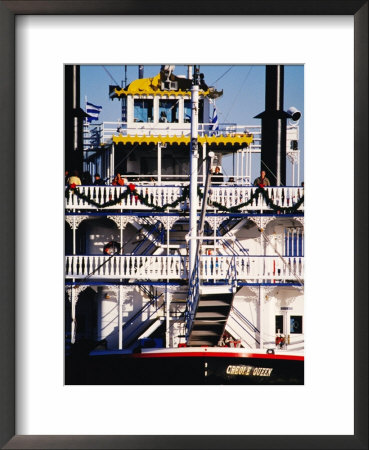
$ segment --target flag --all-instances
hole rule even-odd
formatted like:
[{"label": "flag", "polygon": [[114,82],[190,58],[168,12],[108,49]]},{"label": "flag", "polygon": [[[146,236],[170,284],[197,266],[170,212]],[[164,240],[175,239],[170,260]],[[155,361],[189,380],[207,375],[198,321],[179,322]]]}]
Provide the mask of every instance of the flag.
[{"label": "flag", "polygon": [[219,130],[219,126],[217,113],[215,104],[214,103],[213,113],[213,117],[211,122],[212,124],[212,131],[218,132]]},{"label": "flag", "polygon": [[100,112],[101,112],[102,108],[102,106],[97,106],[91,103],[87,102],[86,103],[86,111],[89,116],[87,119],[89,123],[90,122],[93,120],[98,120]]}]

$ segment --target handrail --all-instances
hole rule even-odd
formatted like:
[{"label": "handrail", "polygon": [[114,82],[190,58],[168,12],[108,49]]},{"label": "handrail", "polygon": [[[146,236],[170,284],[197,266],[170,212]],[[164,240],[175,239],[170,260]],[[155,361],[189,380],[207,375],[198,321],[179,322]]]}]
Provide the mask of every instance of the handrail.
[{"label": "handrail", "polygon": [[254,332],[256,332],[260,334],[260,330],[251,323],[239,310],[232,305],[231,310],[233,310],[239,317],[241,319],[245,322],[251,327]]},{"label": "handrail", "polygon": [[[144,238],[141,242],[140,241],[133,251],[132,254],[137,255],[141,255],[145,256],[149,250],[150,249],[151,249],[153,245],[158,242],[160,244],[159,238],[162,238],[164,234],[163,235],[163,231],[164,230],[160,231],[158,225],[159,221],[153,224],[148,223],[150,226],[149,230],[147,230],[144,236],[145,240]],[[150,240],[151,242],[147,249],[145,253],[138,253],[139,249],[146,243]],[[158,236],[155,236],[154,234],[155,230],[158,234]],[[150,236],[154,236],[152,240],[151,241]]]},{"label": "handrail", "polygon": [[[260,341],[259,341],[247,330],[234,318],[233,318],[239,327],[240,326],[257,344],[260,344]],[[236,330],[233,329],[231,325],[227,324],[233,331],[233,332],[238,334]],[[243,337],[239,337],[242,339],[240,340],[245,340],[241,338]]]},{"label": "handrail", "polygon": [[[141,325],[146,324],[152,317],[155,314],[162,308],[164,307],[165,303],[163,302],[160,306],[156,306],[158,307],[148,316],[146,320],[141,323]],[[128,341],[128,343],[133,336],[134,336],[138,329],[136,327],[129,335],[125,337],[125,341]],[[130,321],[126,323],[125,326],[129,324],[130,325],[132,325],[132,322]],[[123,328],[124,330],[124,327]]]},{"label": "handrail", "polygon": [[[159,296],[155,296],[152,298],[138,311],[123,325],[123,331],[127,326],[132,325],[132,324],[138,317],[142,315],[145,310],[157,301],[163,294],[162,292]],[[157,307],[156,311],[161,308],[164,304],[164,303],[159,307]]]},{"label": "handrail", "polygon": [[200,290],[199,279],[199,255],[197,255],[194,269],[189,281],[189,287],[186,308],[185,316],[186,328],[186,339],[188,340],[192,326],[193,321],[198,302]]}]

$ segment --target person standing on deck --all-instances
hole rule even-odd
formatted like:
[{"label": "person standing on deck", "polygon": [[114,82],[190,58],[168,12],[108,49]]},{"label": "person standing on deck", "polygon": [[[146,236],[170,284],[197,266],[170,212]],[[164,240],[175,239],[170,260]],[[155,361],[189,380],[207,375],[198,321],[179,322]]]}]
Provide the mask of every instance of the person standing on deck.
[{"label": "person standing on deck", "polygon": [[103,179],[102,180],[99,174],[95,174],[95,178],[94,185],[105,185],[105,183]]},{"label": "person standing on deck", "polygon": [[78,170],[73,170],[72,176],[69,177],[67,181],[68,185],[73,185],[71,184],[78,185],[82,185],[80,177],[79,179],[79,174]]},{"label": "person standing on deck", "polygon": [[256,178],[254,181],[254,186],[264,187],[269,186],[270,186],[270,182],[268,178],[266,176],[266,172],[263,170],[261,170],[260,177]]},{"label": "person standing on deck", "polygon": [[212,178],[216,184],[223,184],[224,180],[223,174],[221,173],[220,168],[219,166],[216,166],[214,176],[213,174]]}]

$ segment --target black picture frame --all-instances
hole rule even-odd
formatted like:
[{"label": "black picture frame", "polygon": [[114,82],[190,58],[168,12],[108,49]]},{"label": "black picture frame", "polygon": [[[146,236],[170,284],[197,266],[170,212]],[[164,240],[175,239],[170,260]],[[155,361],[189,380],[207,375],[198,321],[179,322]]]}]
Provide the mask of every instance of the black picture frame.
[{"label": "black picture frame", "polygon": [[[53,448],[78,449],[108,448],[113,449],[244,449],[308,449],[312,448],[331,449],[368,449],[368,229],[368,4],[368,0],[235,0],[225,2],[217,0],[175,2],[168,0],[157,0],[153,2],[142,0],[62,0],[22,1],[0,1],[0,97],[1,101],[0,116],[1,149],[0,154],[0,190],[2,194],[0,221],[2,257],[0,261],[0,400],[0,445],[7,449],[49,449]],[[228,436],[55,436],[15,436],[15,326],[15,297],[16,291],[15,262],[15,191],[18,187],[15,181],[15,15],[27,14],[105,15],[113,13],[128,15],[133,14],[166,15],[170,14],[265,15],[352,15],[354,19],[354,39],[355,79],[354,100],[355,127],[354,134],[355,197],[354,280],[354,333],[355,345],[354,382],[354,435],[297,436],[252,436],[248,435]]]}]

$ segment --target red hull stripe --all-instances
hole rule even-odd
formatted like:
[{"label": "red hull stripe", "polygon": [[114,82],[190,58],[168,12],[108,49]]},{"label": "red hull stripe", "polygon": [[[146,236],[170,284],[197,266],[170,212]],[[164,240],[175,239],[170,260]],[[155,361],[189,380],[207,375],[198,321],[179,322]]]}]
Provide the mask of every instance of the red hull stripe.
[{"label": "red hull stripe", "polygon": [[243,353],[242,352],[236,353],[226,353],[214,352],[208,351],[210,352],[188,352],[178,353],[174,352],[170,353],[145,353],[139,354],[139,353],[130,355],[129,357],[138,358],[166,358],[175,357],[179,358],[188,357],[198,357],[202,358],[207,357],[238,358],[246,358],[283,360],[287,360],[304,361],[304,356],[288,355],[265,354]]}]

